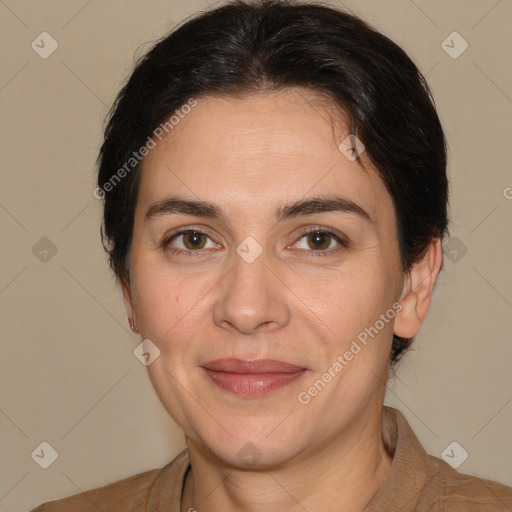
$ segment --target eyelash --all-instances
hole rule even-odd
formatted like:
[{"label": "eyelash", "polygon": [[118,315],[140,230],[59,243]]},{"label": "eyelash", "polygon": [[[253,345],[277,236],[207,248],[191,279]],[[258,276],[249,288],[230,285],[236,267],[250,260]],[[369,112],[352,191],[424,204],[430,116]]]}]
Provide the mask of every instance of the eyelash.
[{"label": "eyelash", "polygon": [[[169,249],[171,241],[179,236],[186,234],[193,233],[204,235],[210,238],[208,234],[198,229],[188,228],[173,233],[165,238],[161,246],[164,250],[168,251],[172,254],[180,254],[188,257],[192,257],[200,253],[204,253],[205,249],[193,250],[185,250],[170,248]],[[326,228],[316,227],[303,230],[295,243],[299,242],[304,236],[314,233],[326,234],[333,238],[343,247],[348,247],[348,242],[347,242],[334,232]],[[306,250],[300,249],[300,251],[305,251],[313,254],[307,257],[324,257],[337,252],[341,249],[338,247],[337,249],[315,250]]]}]

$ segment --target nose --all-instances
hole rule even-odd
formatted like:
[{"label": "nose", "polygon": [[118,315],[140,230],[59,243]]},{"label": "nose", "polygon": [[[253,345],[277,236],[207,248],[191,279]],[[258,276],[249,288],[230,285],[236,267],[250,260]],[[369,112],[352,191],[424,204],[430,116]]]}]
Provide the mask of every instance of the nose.
[{"label": "nose", "polygon": [[235,253],[233,259],[233,266],[220,283],[220,290],[213,308],[214,321],[217,326],[228,329],[233,333],[248,334],[279,329],[287,325],[290,319],[290,311],[288,303],[288,299],[291,292],[279,275],[278,265],[271,269],[271,261],[264,250],[254,261],[249,262]]}]

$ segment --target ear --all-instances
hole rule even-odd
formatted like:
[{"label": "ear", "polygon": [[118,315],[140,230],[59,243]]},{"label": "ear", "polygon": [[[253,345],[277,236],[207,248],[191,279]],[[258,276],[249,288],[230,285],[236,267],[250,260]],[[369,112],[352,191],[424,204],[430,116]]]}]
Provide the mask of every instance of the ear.
[{"label": "ear", "polygon": [[134,317],[134,312],[132,304],[131,290],[129,284],[127,283],[123,283],[122,286],[123,300],[125,309],[128,319],[128,323],[130,324],[131,319],[135,320]]},{"label": "ear", "polygon": [[420,327],[426,316],[429,309],[435,284],[439,273],[442,267],[442,247],[440,238],[435,238],[430,244],[426,253],[423,258],[412,266],[411,270],[407,274],[403,286],[400,301],[402,308],[395,317],[394,334],[404,338],[413,338],[419,331]]}]

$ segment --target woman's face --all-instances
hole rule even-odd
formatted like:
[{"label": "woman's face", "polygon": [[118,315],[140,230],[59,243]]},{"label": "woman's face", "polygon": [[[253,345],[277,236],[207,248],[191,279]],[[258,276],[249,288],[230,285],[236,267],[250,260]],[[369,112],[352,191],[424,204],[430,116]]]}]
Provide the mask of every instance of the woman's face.
[{"label": "woman's face", "polygon": [[[126,309],[135,317],[143,339],[149,339],[161,353],[148,367],[149,376],[164,406],[191,439],[228,463],[241,466],[245,463],[274,464],[310,454],[352,426],[370,411],[380,411],[385,389],[395,310],[403,284],[392,198],[362,152],[367,171],[337,147],[350,133],[333,130],[329,112],[312,92],[304,89],[289,89],[284,92],[240,98],[198,97],[197,104],[145,158],[136,209],[131,264],[131,303],[125,288]],[[261,367],[232,362],[208,363],[226,359],[246,361],[271,360],[294,366],[270,363]],[[175,200],[209,204],[199,208]],[[317,198],[316,202],[300,207],[300,203]]]}]

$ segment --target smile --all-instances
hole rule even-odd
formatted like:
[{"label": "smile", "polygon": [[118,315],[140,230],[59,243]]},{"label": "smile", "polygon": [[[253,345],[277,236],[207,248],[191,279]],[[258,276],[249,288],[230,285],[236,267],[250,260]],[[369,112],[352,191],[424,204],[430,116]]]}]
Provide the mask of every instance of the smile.
[{"label": "smile", "polygon": [[234,394],[250,397],[260,396],[290,384],[304,375],[307,370],[298,366],[274,360],[264,360],[246,361],[235,359],[222,359],[203,364],[202,369],[206,376],[218,387]]}]

